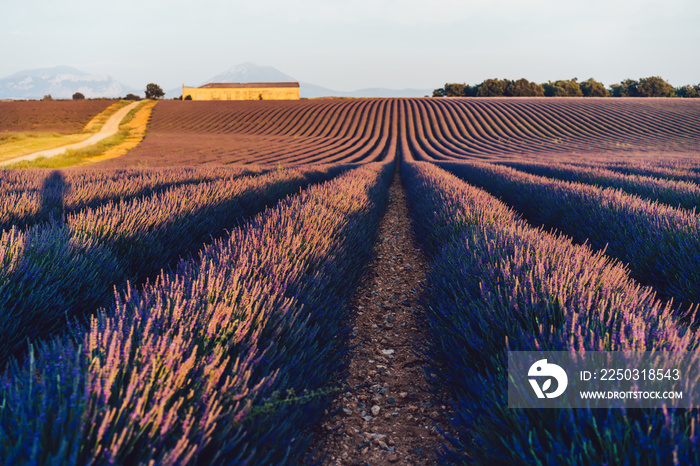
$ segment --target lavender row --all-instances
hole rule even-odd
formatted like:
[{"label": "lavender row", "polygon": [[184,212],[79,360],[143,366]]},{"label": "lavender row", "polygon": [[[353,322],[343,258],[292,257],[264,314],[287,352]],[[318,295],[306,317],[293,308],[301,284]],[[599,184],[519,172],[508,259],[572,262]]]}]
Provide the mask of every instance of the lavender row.
[{"label": "lavender row", "polygon": [[652,286],[665,297],[670,297],[685,303],[700,303],[700,218],[692,212],[648,201],[618,190],[556,180],[528,174],[503,166],[468,162],[439,164],[461,178],[492,193],[523,214],[533,223],[558,229],[580,243],[587,242],[596,250],[605,250],[607,254],[629,265],[631,275],[643,284]]},{"label": "lavender row", "polygon": [[619,263],[584,246],[573,245],[565,238],[531,228],[501,201],[430,164],[414,163],[404,165],[403,174],[417,231],[432,261],[427,278],[427,314],[425,320],[429,337],[428,355],[439,386],[451,397],[455,412],[454,431],[460,433],[441,454],[447,463],[503,464],[695,464],[700,461],[699,435],[690,429],[698,420],[698,413],[690,411],[666,412],[659,410],[519,410],[507,408],[507,349],[516,351],[553,350],[589,350],[614,351],[634,350],[697,351],[698,335],[677,322],[669,306],[656,301],[652,289],[639,286]]},{"label": "lavender row", "polygon": [[139,292],[132,288],[118,298],[114,306],[92,318],[90,330],[78,343],[54,342],[43,346],[22,368],[14,364],[0,382],[4,402],[0,407],[0,457],[9,463],[74,464],[285,464],[301,462],[310,442],[310,426],[319,419],[334,381],[345,368],[349,337],[347,301],[370,251],[394,166],[370,164],[283,201],[206,249],[199,260],[181,262],[176,273],[165,274]]},{"label": "lavender row", "polygon": [[65,223],[73,234],[86,235],[110,246],[117,256],[125,260],[133,280],[141,281],[158,272],[162,268],[178,260],[184,254],[198,252],[202,244],[225,229],[235,226],[231,219],[240,219],[258,212],[287,195],[306,188],[310,184],[325,181],[347,169],[343,166],[338,165],[279,170],[261,175],[178,186],[144,197],[140,197],[130,201],[110,202],[95,208],[86,208],[77,213],[66,215]]},{"label": "lavender row", "polygon": [[76,212],[87,207],[96,207],[104,203],[124,201],[148,195],[174,187],[190,184],[220,180],[232,180],[241,176],[259,174],[261,169],[237,168],[157,169],[127,170],[72,170],[60,171],[38,170],[0,170],[0,230],[9,229],[14,226],[22,228],[54,218],[59,218],[66,213]]},{"label": "lavender row", "polygon": [[691,182],[616,172],[600,166],[584,167],[560,163],[552,164],[533,162],[505,162],[500,165],[505,165],[530,174],[572,182],[577,182],[621,190],[627,193],[634,194],[646,199],[663,203],[675,207],[694,209],[700,205],[700,186]]},{"label": "lavender row", "polygon": [[[96,189],[105,190],[104,183],[117,182],[126,182],[142,184],[156,183],[160,181],[176,181],[183,178],[204,180],[226,178],[236,173],[245,172],[252,174],[262,173],[264,169],[255,166],[237,167],[209,167],[202,166],[198,167],[156,168],[143,168],[107,169],[95,167],[81,167],[58,170],[66,179],[69,183],[88,184]],[[0,183],[12,191],[31,191],[41,189],[45,179],[56,170],[39,169],[28,170],[0,169]],[[131,188],[118,185],[112,185],[108,186],[119,190]]]},{"label": "lavender row", "polygon": [[663,165],[647,163],[612,162],[601,165],[604,168],[626,174],[632,175],[649,176],[674,180],[691,182],[696,184],[700,184],[700,174],[697,167],[692,163],[673,165]]},{"label": "lavender row", "polygon": [[160,193],[126,202],[108,203],[96,209],[88,208],[66,217],[65,223],[51,222],[23,231],[13,229],[0,236],[0,334],[5,336],[0,342],[0,365],[10,356],[24,353],[28,341],[51,335],[64,329],[68,318],[78,318],[108,303],[115,287],[120,288],[128,281],[138,284],[176,263],[179,258],[198,251],[201,245],[248,216],[312,183],[327,180],[342,171],[343,167],[329,167],[323,171],[314,169],[275,171],[265,175],[175,187]]}]

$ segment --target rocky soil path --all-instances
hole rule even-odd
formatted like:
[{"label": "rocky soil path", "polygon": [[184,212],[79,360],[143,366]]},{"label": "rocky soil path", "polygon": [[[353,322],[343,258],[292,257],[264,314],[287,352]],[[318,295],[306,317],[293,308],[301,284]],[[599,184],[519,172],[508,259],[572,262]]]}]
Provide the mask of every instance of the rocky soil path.
[{"label": "rocky soil path", "polygon": [[11,159],[0,163],[0,166],[6,165],[22,161],[27,161],[34,160],[41,157],[48,158],[63,154],[68,150],[75,150],[93,145],[117,133],[121,122],[131,110],[139,104],[139,102],[132,102],[114,113],[105,123],[99,131],[85,140],[77,143],[71,144],[56,148],[41,151]]},{"label": "rocky soil path", "polygon": [[435,451],[443,440],[435,426],[445,427],[446,407],[435,403],[429,391],[423,367],[425,362],[417,352],[424,339],[416,318],[421,310],[418,300],[428,264],[420,251],[415,245],[404,190],[397,173],[390,188],[388,209],[379,227],[379,234],[375,249],[376,257],[365,274],[352,303],[355,316],[349,377],[346,384],[339,393],[317,437],[315,459],[329,465],[381,465],[390,464],[423,465],[435,464]]}]

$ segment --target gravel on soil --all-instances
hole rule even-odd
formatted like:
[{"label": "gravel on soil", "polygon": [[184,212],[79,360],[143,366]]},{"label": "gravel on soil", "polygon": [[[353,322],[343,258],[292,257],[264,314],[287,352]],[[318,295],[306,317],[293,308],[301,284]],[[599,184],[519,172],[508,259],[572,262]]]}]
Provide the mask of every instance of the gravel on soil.
[{"label": "gravel on soil", "polygon": [[447,407],[437,402],[429,389],[424,371],[425,363],[420,353],[424,333],[416,320],[421,311],[418,300],[428,264],[421,251],[415,246],[404,190],[397,173],[391,186],[387,211],[379,227],[379,233],[375,248],[375,258],[366,271],[352,302],[352,310],[355,318],[349,376],[333,403],[316,437],[314,459],[328,465],[375,465],[396,464],[427,465],[436,464],[436,451],[444,440],[439,431],[447,425]]}]

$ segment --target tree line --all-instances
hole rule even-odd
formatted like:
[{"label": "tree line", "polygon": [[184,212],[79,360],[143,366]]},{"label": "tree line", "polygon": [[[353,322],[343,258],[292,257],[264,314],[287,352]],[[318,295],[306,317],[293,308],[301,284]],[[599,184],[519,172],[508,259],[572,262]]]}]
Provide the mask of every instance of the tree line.
[{"label": "tree line", "polygon": [[680,97],[692,98],[700,97],[700,84],[694,85],[687,85],[675,88],[661,77],[653,76],[636,80],[628,79],[612,85],[608,88],[602,83],[591,78],[580,82],[575,78],[568,80],[559,80],[542,84],[531,82],[523,78],[517,80],[497,79],[488,79],[473,86],[463,83],[446,83],[444,87],[433,90],[433,97],[496,97],[500,96],[513,97],[541,96],[548,97]]}]

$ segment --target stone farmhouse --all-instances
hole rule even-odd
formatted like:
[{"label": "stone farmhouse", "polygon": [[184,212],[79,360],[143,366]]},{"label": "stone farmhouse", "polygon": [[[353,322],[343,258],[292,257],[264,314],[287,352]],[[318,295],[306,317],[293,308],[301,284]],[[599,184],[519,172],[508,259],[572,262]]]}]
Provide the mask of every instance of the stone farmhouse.
[{"label": "stone farmhouse", "polygon": [[183,83],[182,100],[300,100],[300,87],[298,82],[269,82],[267,83],[211,83],[195,88],[185,87]]}]

